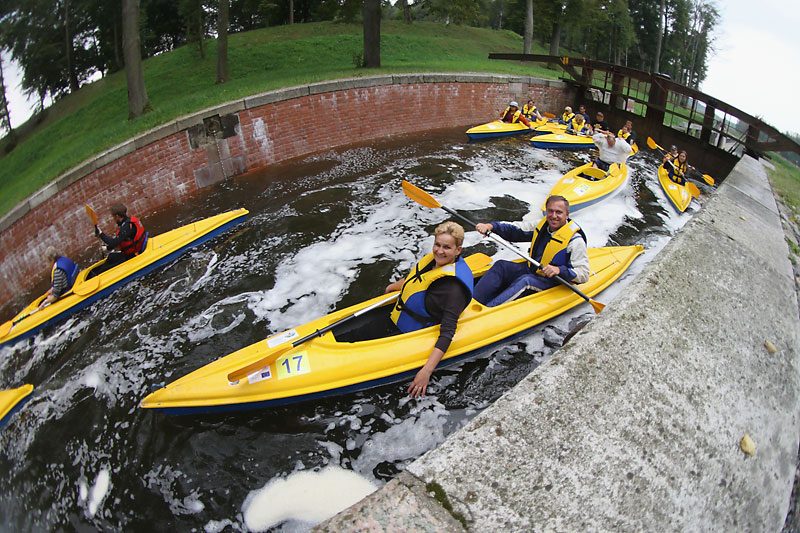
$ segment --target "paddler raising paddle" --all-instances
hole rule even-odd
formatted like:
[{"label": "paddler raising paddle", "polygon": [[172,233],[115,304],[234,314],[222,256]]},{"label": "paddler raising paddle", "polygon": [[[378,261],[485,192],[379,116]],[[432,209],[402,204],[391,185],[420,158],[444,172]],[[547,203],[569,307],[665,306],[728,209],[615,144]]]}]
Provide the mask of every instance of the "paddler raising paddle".
[{"label": "paddler raising paddle", "polygon": [[459,317],[471,299],[473,290],[473,274],[461,255],[464,233],[463,227],[454,222],[445,222],[436,228],[432,252],[421,259],[405,279],[396,281],[386,287],[386,292],[402,291],[391,313],[391,320],[401,332],[406,333],[440,323],[439,335],[426,363],[417,373],[408,390],[411,397],[416,398],[425,394],[431,375],[449,347],[456,330]]},{"label": "paddler raising paddle", "polygon": [[87,277],[88,279],[108,270],[134,257],[143,251],[145,242],[145,231],[138,218],[128,216],[126,206],[120,203],[114,203],[110,209],[110,213],[118,228],[113,236],[106,235],[95,224],[95,234],[106,246],[111,252],[103,263],[93,268]]}]

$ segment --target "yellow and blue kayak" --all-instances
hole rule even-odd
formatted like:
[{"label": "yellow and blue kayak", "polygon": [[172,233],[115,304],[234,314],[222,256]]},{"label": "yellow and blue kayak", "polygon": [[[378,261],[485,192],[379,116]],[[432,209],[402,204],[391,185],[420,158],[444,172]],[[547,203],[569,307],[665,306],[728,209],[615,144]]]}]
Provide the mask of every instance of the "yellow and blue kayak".
[{"label": "yellow and blue kayak", "polygon": [[[571,212],[590,206],[616,193],[626,181],[628,174],[627,165],[612,164],[608,172],[594,167],[590,163],[573,169],[563,176],[551,189],[547,196],[558,195],[565,197],[569,202]],[[545,204],[543,203],[541,212],[545,213]]]},{"label": "yellow and blue kayak", "polygon": [[533,136],[530,140],[533,146],[538,148],[568,150],[578,150],[596,147],[591,136],[570,134],[563,132]]},{"label": "yellow and blue kayak", "polygon": [[[160,410],[172,414],[190,414],[270,407],[342,394],[409,379],[426,363],[439,332],[438,325],[407,333],[366,340],[355,335],[353,331],[363,331],[385,320],[392,304],[366,309],[387,296],[383,295],[265,339],[219,359],[153,392],[143,399],[140,407]],[[473,299],[461,315],[455,336],[438,368],[454,364],[523,334],[535,326],[581,304],[585,300],[566,287],[561,285],[496,307],[486,307]],[[589,249],[591,275],[589,281],[578,286],[588,296],[594,296],[614,282],[643,250],[639,245]],[[294,347],[291,343],[360,311],[364,314]],[[264,367],[233,383],[228,381],[228,375],[265,358]],[[485,273],[489,266],[485,263],[473,273],[478,277]]]},{"label": "yellow and blue kayak", "polygon": [[534,135],[542,135],[554,133],[562,133],[566,131],[566,124],[562,124],[556,121],[551,122],[546,122],[533,128],[534,131]]},{"label": "yellow and blue kayak", "polygon": [[[532,129],[520,122],[512,123],[507,123],[500,120],[496,120],[491,122],[470,128],[466,132],[469,138],[475,140],[484,139],[514,135],[522,133],[531,133]],[[532,125],[541,124],[544,122],[531,122]]]},{"label": "yellow and blue kayak", "polygon": [[9,421],[14,412],[18,411],[21,407],[25,400],[29,399],[34,387],[28,383],[18,388],[0,391],[0,428],[6,425]]},{"label": "yellow and blue kayak", "polygon": [[207,218],[147,239],[143,250],[139,255],[88,280],[87,276],[91,270],[103,263],[105,258],[79,273],[71,290],[55,302],[39,310],[38,306],[45,298],[46,294],[34,300],[11,320],[0,325],[0,345],[30,337],[42,329],[58,322],[104,297],[131,280],[144,275],[174,260],[188,250],[214,237],[245,220],[248,210],[238,209]]},{"label": "yellow and blue kayak", "polygon": [[679,213],[683,213],[687,209],[691,202],[692,196],[689,190],[688,180],[683,186],[670,179],[667,171],[662,164],[658,169],[658,180],[670,203]]}]

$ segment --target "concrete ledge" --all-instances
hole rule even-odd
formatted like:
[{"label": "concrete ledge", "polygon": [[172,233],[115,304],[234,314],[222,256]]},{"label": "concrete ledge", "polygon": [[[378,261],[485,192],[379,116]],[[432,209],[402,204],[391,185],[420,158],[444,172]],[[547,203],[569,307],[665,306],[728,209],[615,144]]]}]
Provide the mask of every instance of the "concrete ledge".
[{"label": "concrete ledge", "polygon": [[[471,531],[780,531],[786,517],[794,478],[800,430],[800,394],[798,309],[785,241],[763,167],[746,157],[698,214],[678,233],[622,294],[552,358],[460,430],[408,467],[406,473],[441,486]],[[754,457],[743,454],[739,442],[747,432],[757,445]],[[336,518],[330,530],[353,531],[349,521]],[[400,511],[385,531],[400,527],[403,519]],[[779,348],[773,355],[764,347],[767,339]],[[366,505],[355,517],[372,512]],[[371,496],[380,503],[382,490]]]}]

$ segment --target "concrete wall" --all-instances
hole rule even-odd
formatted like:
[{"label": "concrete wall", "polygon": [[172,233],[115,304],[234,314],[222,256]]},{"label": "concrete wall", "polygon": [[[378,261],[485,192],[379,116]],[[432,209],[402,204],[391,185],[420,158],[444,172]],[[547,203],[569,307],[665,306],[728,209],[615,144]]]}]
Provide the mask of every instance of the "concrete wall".
[{"label": "concrete wall", "polygon": [[[318,527],[317,531],[404,530],[423,522],[427,531],[461,530],[451,519],[457,514],[470,531],[780,531],[787,514],[797,460],[800,425],[800,335],[793,274],[776,205],[762,165],[746,156],[707,203],[628,287],[562,350],[443,443],[410,465],[403,474],[357,505]],[[755,455],[744,454],[739,443],[748,433],[756,445]],[[453,515],[438,503],[447,500],[453,508]],[[441,496],[432,500],[431,487],[439,487]],[[778,349],[773,353],[764,345],[767,340]]]},{"label": "concrete wall", "polygon": [[535,78],[484,74],[437,74],[433,73],[369,77],[320,83],[259,94],[184,117],[128,141],[71,170],[23,202],[0,220],[0,250],[4,251],[0,268],[0,308],[8,314],[10,300],[44,279],[50,268],[42,255],[49,244],[69,255],[78,256],[94,243],[83,205],[88,204],[105,217],[109,205],[120,200],[146,223],[147,214],[160,207],[173,204],[203,188],[230,177],[321,150],[382,138],[390,135],[480,123],[496,118],[511,98],[523,101],[533,99],[541,109],[558,109],[573,102],[574,89],[560,82]]}]

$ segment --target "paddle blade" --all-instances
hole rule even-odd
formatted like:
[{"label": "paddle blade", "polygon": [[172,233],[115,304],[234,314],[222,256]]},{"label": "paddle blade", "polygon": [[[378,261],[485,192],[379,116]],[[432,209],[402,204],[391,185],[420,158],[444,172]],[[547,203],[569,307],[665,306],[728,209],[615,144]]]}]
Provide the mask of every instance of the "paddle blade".
[{"label": "paddle blade", "polygon": [[714,186],[715,184],[715,180],[710,175],[704,174],[702,176],[705,182],[709,185]]},{"label": "paddle blade", "polygon": [[556,115],[551,113],[545,112],[546,113],[542,113],[542,117],[543,116],[547,118],[556,118]]},{"label": "paddle blade", "polygon": [[256,372],[265,368],[279,357],[293,348],[295,347],[290,343],[274,351],[251,364],[234,371],[228,374],[227,378],[230,383],[234,383]]},{"label": "paddle blade", "polygon": [[591,299],[589,299],[589,303],[593,308],[596,314],[599,314],[605,307],[605,305],[601,303]]},{"label": "paddle blade", "polygon": [[648,137],[647,139],[647,143],[650,148],[653,149],[658,149],[659,147],[651,137]]},{"label": "paddle blade", "polygon": [[699,198],[700,194],[700,192],[698,188],[692,183],[687,181],[686,184],[687,188],[691,194],[695,199]]},{"label": "paddle blade", "polygon": [[86,203],[85,208],[86,214],[88,215],[92,223],[92,225],[97,225],[98,223],[98,218],[96,213],[93,209],[92,207],[87,204]]},{"label": "paddle blade", "polygon": [[433,197],[423,190],[404,180],[402,182],[402,187],[405,194],[410,198],[419,204],[431,208],[441,208],[442,204],[435,200]]}]

